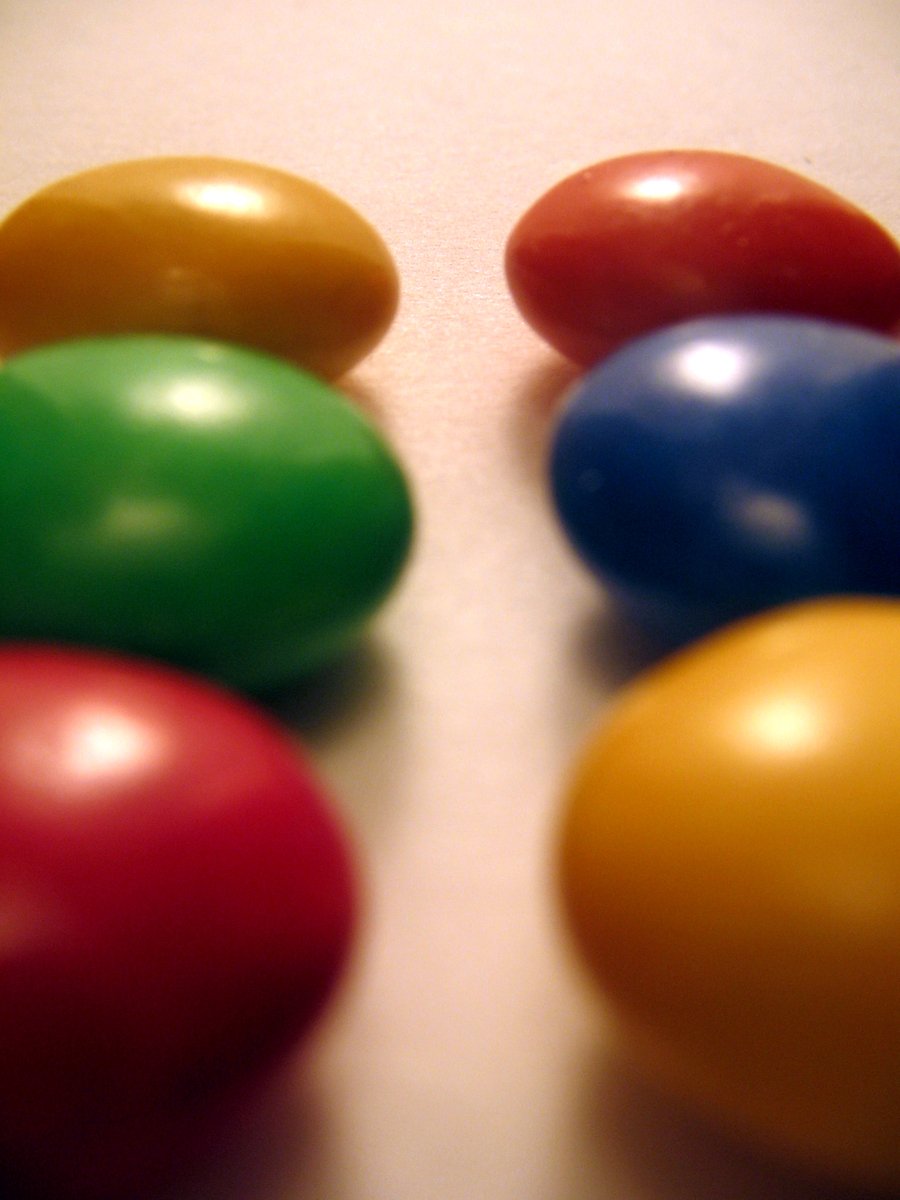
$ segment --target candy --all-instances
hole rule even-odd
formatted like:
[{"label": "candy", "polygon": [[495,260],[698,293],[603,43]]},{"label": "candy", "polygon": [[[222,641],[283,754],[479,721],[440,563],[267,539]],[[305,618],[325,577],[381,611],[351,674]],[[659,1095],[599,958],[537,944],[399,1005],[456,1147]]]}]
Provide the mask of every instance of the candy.
[{"label": "candy", "polygon": [[317,374],[332,378],[349,369],[375,346],[389,326],[397,306],[398,280],[389,252],[374,229],[340,199],[315,184],[263,166],[214,158],[160,158],[102,166],[53,184],[28,199],[0,225],[0,356],[63,339],[114,333],[167,332],[201,336],[250,346],[288,359]]},{"label": "candy", "polygon": [[694,316],[770,311],[819,316],[885,331],[900,323],[900,249],[870,217],[833,192],[783,168],[740,155],[706,151],[667,151],[632,155],[600,163],[567,178],[544,195],[519,221],[507,242],[506,267],[510,290],[525,319],[552,345],[576,362],[591,365],[628,339]]},{"label": "candy", "polygon": [[869,332],[800,317],[718,317],[686,323],[632,342],[588,375],[563,411],[553,440],[552,467],[554,494],[565,529],[581,555],[642,619],[674,636],[688,636],[747,612],[801,597],[836,592],[900,593],[900,343]]},{"label": "candy", "polygon": [[408,552],[412,518],[409,490],[396,459],[370,423],[327,385],[276,359],[238,348],[186,338],[145,336],[67,342],[10,359],[0,377],[0,636],[75,642],[161,658],[246,688],[264,688],[285,682],[343,649],[392,586]]},{"label": "candy", "polygon": [[564,910],[578,952],[598,982],[634,1055],[662,1084],[767,1150],[814,1169],[897,1193],[900,1188],[900,892],[900,717],[895,686],[900,673],[900,602],[872,600],[802,604],[731,628],[694,646],[652,671],[623,693],[583,747],[566,797],[558,861]]},{"label": "candy", "polygon": [[352,856],[316,775],[291,740],[258,711],[198,681],[144,664],[66,649],[0,647],[0,882],[0,1167],[5,1192],[11,1177],[29,1195],[81,1200],[113,1200],[145,1194],[195,1148],[194,1144],[295,1050],[333,993],[345,963],[355,924],[356,888]]}]

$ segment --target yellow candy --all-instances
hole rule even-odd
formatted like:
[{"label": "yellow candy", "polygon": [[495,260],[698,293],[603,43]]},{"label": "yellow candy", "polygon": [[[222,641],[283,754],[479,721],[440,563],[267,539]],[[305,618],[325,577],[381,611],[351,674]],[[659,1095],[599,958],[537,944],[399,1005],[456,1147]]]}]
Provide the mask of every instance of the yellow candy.
[{"label": "yellow candy", "polygon": [[104,334],[160,332],[210,337],[268,351],[324,377],[337,377],[363,358],[384,335],[396,311],[399,284],[391,256],[377,232],[348,205],[318,185],[266,167],[219,158],[154,158],[103,166],[60,181],[31,196],[0,225],[0,357],[57,340]]},{"label": "yellow candy", "polygon": [[631,687],[585,746],[571,785],[562,832],[560,867],[565,913],[582,956],[602,987],[633,1049],[661,1082],[766,1149],[812,1168],[900,1193],[900,641],[900,601],[850,600],[801,605],[733,627],[670,660]]}]

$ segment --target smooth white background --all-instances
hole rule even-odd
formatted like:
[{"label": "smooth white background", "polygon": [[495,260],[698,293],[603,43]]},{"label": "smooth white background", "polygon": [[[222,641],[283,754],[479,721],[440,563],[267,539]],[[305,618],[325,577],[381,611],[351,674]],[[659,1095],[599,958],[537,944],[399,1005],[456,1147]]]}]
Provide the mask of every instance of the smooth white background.
[{"label": "smooth white background", "polygon": [[164,153],[216,153],[265,162],[316,180],[351,201],[383,232],[403,277],[403,304],[388,339],[345,383],[381,425],[407,463],[418,496],[419,531],[414,563],[358,654],[279,706],[310,746],[357,838],[370,896],[363,938],[339,1004],[282,1095],[172,1200],[805,1200],[826,1192],[760,1163],[654,1097],[607,1047],[602,1011],[583,986],[556,923],[549,862],[553,826],[564,768],[585,730],[617,687],[652,656],[649,646],[606,611],[601,593],[566,549],[548,504],[542,466],[550,406],[573,375],[519,320],[502,281],[502,244],[518,215],[558,178],[601,158],[641,149],[694,146],[739,150],[791,166],[843,192],[900,231],[900,1],[879,0],[288,0],[0,0],[0,202],[5,210],[53,178],[106,161]]}]

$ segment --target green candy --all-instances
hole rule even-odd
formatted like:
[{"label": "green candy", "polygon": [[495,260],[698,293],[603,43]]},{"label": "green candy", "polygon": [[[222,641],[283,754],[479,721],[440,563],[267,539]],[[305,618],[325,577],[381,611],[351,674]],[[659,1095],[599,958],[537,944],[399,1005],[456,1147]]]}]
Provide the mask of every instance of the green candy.
[{"label": "green candy", "polygon": [[329,386],[278,360],[229,345],[172,336],[139,336],[65,342],[28,352],[6,362],[0,376],[0,637],[77,643],[161,659],[253,691],[283,684],[342,651],[390,590],[408,554],[412,529],[412,504],[402,469],[378,433],[362,415]]}]

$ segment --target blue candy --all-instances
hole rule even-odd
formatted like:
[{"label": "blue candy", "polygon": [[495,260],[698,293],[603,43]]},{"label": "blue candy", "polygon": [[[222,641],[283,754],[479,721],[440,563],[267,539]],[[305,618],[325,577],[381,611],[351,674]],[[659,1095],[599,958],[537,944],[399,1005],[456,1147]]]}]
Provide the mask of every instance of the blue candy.
[{"label": "blue candy", "polygon": [[822,321],[778,315],[695,320],[631,342],[586,377],[562,412],[554,437],[551,466],[554,497],[567,534],[585,560],[639,619],[672,637],[688,637],[747,613],[816,594],[900,594],[900,343],[888,337]]}]

